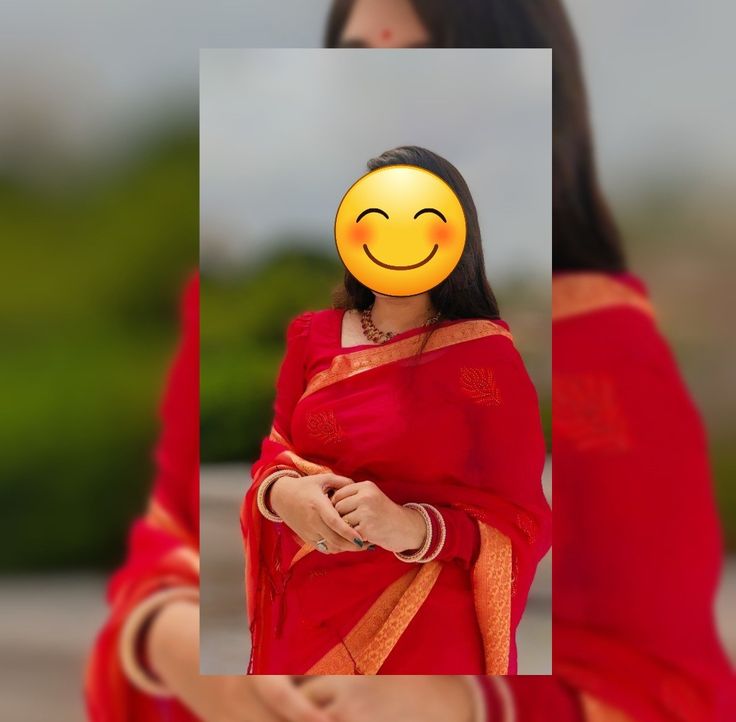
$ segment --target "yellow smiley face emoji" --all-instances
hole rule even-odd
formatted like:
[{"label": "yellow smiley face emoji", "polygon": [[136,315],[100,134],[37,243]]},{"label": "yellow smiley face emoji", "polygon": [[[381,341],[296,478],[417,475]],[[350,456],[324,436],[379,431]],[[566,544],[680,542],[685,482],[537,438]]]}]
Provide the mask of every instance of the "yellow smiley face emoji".
[{"label": "yellow smiley face emoji", "polygon": [[377,169],[365,175],[352,185],[341,201],[335,220],[335,236],[338,253],[347,270],[360,282],[376,293],[393,296],[411,296],[430,290],[443,281],[454,269],[463,253],[466,237],[465,215],[460,201],[447,183],[436,175],[422,168],[406,165],[395,165]]}]

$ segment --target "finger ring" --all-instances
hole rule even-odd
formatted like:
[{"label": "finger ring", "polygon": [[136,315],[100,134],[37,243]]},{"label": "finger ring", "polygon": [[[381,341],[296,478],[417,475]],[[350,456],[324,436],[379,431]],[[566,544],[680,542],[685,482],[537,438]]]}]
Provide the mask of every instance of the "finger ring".
[{"label": "finger ring", "polygon": [[317,541],[315,546],[317,550],[321,552],[322,553],[328,553],[328,549],[326,541],[323,539],[321,539]]}]

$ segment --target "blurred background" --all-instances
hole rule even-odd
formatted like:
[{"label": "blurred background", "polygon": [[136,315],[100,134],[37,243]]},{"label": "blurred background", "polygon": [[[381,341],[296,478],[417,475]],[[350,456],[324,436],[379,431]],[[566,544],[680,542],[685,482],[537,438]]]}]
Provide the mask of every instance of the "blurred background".
[{"label": "blurred background", "polygon": [[[334,215],[346,190],[366,172],[366,160],[400,144],[425,146],[450,160],[466,179],[478,210],[489,278],[538,390],[547,428],[550,414],[551,152],[551,50],[405,50],[364,52],[308,49],[304,50],[205,50],[200,54],[201,377],[201,670],[210,674],[242,673],[249,653],[249,637],[244,605],[242,544],[238,510],[250,481],[247,463],[255,460],[271,425],[274,387],[288,321],[304,310],[330,307],[330,293],[344,276],[333,236]],[[519,663],[522,673],[551,672],[551,579],[548,559],[530,604],[528,628],[519,637]]]},{"label": "blurred background", "polygon": [[[143,506],[151,474],[150,449],[156,434],[155,408],[176,335],[178,292],[197,258],[197,121],[198,51],[199,47],[320,46],[327,0],[262,0],[215,4],[191,1],[5,0],[0,27],[0,238],[3,242],[3,282],[0,288],[0,319],[4,333],[0,377],[4,413],[0,417],[0,527],[3,531],[0,632],[0,718],[77,720],[83,717],[79,684],[83,659],[103,614],[103,588],[107,573],[120,558],[129,517]],[[688,0],[623,0],[606,4],[567,0],[583,48],[602,178],[625,234],[633,268],[648,281],[667,333],[709,427],[719,500],[729,550],[736,553],[736,385],[732,382],[736,356],[730,310],[736,302],[733,198],[736,193],[736,87],[732,82],[735,5],[725,0],[694,4]],[[731,556],[719,602],[723,630],[731,653],[736,657],[736,603],[736,564]],[[44,694],[29,694],[43,677]],[[264,260],[262,285],[270,286]]]}]

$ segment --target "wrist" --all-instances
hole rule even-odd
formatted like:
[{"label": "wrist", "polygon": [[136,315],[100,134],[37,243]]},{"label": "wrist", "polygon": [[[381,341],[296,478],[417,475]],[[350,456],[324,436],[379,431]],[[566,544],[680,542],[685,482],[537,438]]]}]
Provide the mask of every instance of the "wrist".
[{"label": "wrist", "polygon": [[187,678],[193,667],[198,667],[198,650],[199,644],[198,633],[199,611],[198,605],[193,601],[180,600],[171,602],[159,610],[151,621],[146,640],[146,651],[151,670],[161,681],[165,687],[170,689],[176,696],[179,691],[181,678]]},{"label": "wrist", "polygon": [[[282,510],[288,507],[287,501],[291,488],[283,480],[287,478],[291,479],[299,476],[295,470],[287,469],[278,469],[262,481],[259,488],[257,498],[257,505],[262,515],[270,521],[278,523],[282,522]],[[278,484],[278,490],[274,491]]]},{"label": "wrist", "polygon": [[281,476],[271,483],[264,500],[266,507],[279,517],[282,517],[282,507],[284,487],[286,486],[287,480],[292,477],[285,476]]},{"label": "wrist", "polygon": [[422,548],[426,541],[427,535],[427,526],[424,517],[421,512],[414,508],[410,507],[402,507],[406,520],[405,526],[406,530],[406,536],[405,541],[407,545],[402,549],[397,551],[412,552]]}]

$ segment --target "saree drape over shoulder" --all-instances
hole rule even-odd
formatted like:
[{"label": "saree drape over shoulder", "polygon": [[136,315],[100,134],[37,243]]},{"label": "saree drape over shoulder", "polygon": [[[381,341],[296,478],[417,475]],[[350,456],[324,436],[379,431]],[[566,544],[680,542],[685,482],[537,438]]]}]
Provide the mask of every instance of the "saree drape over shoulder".
[{"label": "saree drape over shoulder", "polygon": [[587,273],[557,275],[553,283],[553,447],[555,492],[554,559],[554,626],[553,669],[557,679],[580,692],[586,721],[679,722],[724,722],[735,719],[733,674],[719,641],[714,618],[714,601],[722,560],[722,545],[703,426],[668,347],[656,326],[652,309],[642,284],[630,276]]},{"label": "saree drape over shoulder", "polygon": [[199,403],[199,280],[195,276],[186,288],[182,308],[184,333],[177,356],[170,373],[161,411],[163,425],[155,456],[157,474],[147,513],[136,521],[130,533],[127,558],[110,582],[108,589],[109,616],[97,638],[87,670],[85,689],[89,719],[95,722],[194,722],[196,718],[168,693],[147,668],[143,642],[147,623],[156,610],[175,599],[197,599],[199,587],[199,505],[198,501],[199,441],[198,407]]},{"label": "saree drape over shoulder", "polygon": [[[541,479],[545,453],[535,392],[504,323],[481,320],[443,322],[430,332],[420,329],[400,334],[384,345],[340,348],[341,310],[305,314],[292,321],[287,336],[287,350],[278,381],[273,429],[263,445],[241,513],[246,549],[247,597],[253,645],[250,669],[254,673],[335,674],[412,673],[514,673],[516,669],[515,632],[537,564],[550,545],[550,511],[542,492]],[[434,505],[441,512],[447,526],[447,539],[440,557],[426,564],[406,564],[385,550],[322,556],[286,527],[262,518],[255,501],[260,482],[282,467],[307,475],[327,470],[357,480],[372,480],[396,503],[420,502]]]}]

